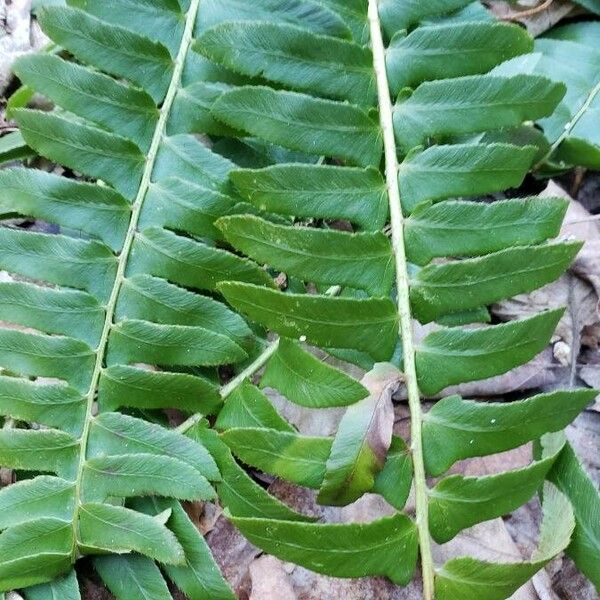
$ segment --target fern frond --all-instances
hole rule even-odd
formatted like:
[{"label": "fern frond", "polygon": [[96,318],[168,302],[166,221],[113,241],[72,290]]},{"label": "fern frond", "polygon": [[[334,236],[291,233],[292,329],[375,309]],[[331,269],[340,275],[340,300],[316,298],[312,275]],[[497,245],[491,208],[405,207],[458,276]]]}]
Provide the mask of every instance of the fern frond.
[{"label": "fern frond", "polygon": [[[239,280],[272,287],[272,279],[260,266],[216,246],[224,238],[214,224],[218,218],[235,212],[240,201],[226,177],[234,165],[199,142],[192,134],[205,132],[202,119],[187,119],[196,86],[205,83],[194,67],[204,61],[192,49],[194,32],[202,29],[198,0],[147,2],[116,1],[108,4],[71,1],[68,6],[47,8],[37,14],[46,33],[78,62],[51,55],[23,57],[14,68],[23,83],[52,101],[56,108],[50,112],[13,109],[26,144],[44,156],[84,175],[86,182],[33,170],[9,169],[0,173],[0,212],[4,218],[16,213],[48,221],[64,228],[61,234],[36,233],[5,227],[0,232],[2,251],[0,266],[20,279],[2,283],[0,318],[30,329],[0,330],[1,413],[17,420],[16,428],[0,431],[1,465],[35,473],[0,491],[4,519],[0,541],[4,558],[0,566],[0,590],[41,584],[40,590],[73,589],[73,579],[43,584],[68,571],[80,555],[136,552],[174,567],[166,573],[192,598],[212,588],[223,598],[232,598],[201,537],[175,500],[214,499],[213,484],[221,479],[217,465],[202,443],[142,419],[136,411],[172,407],[191,413],[216,411],[222,401],[217,385],[192,370],[246,361],[257,340],[242,318],[210,295],[221,281]],[[146,583],[168,594],[166,585],[152,561],[112,557],[98,560],[99,569],[119,597],[132,593],[126,582],[115,584],[105,565],[124,572],[137,567],[147,572]],[[342,28],[341,20],[327,10],[314,8],[326,31]],[[156,510],[137,503],[140,496],[172,498]],[[205,582],[192,573],[199,568],[213,570]],[[123,407],[134,411],[135,416],[114,412]],[[50,429],[27,428],[28,423],[39,423]],[[140,363],[162,366],[158,369],[143,368]],[[35,539],[44,539],[44,546],[33,547]]]},{"label": "fern frond", "polygon": [[[286,338],[298,339],[360,364],[397,360],[397,332],[400,325],[402,365],[412,416],[412,474],[406,467],[405,451],[383,424],[375,439],[369,433],[383,404],[375,390],[349,407],[334,438],[299,436],[258,406],[244,405],[252,418],[239,420],[243,405],[227,409],[221,438],[242,461],[275,475],[318,490],[320,502],[346,504],[368,491],[381,491],[400,511],[406,493],[394,497],[384,482],[393,472],[405,485],[413,476],[416,494],[416,523],[424,575],[424,598],[476,597],[505,598],[569,543],[574,521],[566,497],[550,488],[545,499],[546,520],[536,558],[516,566],[485,564],[462,557],[434,569],[429,539],[445,541],[469,525],[498,516],[530,499],[550,473],[561,449],[521,470],[480,478],[445,478],[429,490],[425,475],[442,475],[456,459],[445,454],[454,442],[470,457],[499,452],[564,427],[593,397],[594,391],[561,392],[512,404],[490,406],[492,417],[473,410],[480,446],[466,426],[467,448],[461,448],[462,418],[469,419],[471,403],[448,397],[435,409],[455,414],[457,429],[446,430],[453,441],[437,446],[437,428],[445,432],[434,411],[422,416],[419,397],[437,394],[450,385],[492,377],[529,361],[547,345],[563,311],[551,311],[510,323],[480,327],[442,327],[419,342],[413,339],[411,315],[423,323],[467,320],[474,315],[487,316],[486,304],[546,285],[565,271],[581,245],[551,240],[558,233],[566,205],[561,200],[526,198],[488,204],[456,199],[518,187],[541,151],[534,145],[519,143],[516,132],[525,122],[549,117],[565,95],[565,87],[537,74],[490,72],[497,64],[526,55],[534,44],[523,31],[511,25],[469,19],[468,2],[371,2],[362,17],[365,29],[369,23],[372,69],[365,69],[365,49],[352,42],[327,39],[307,23],[284,24],[253,21],[222,23],[203,31],[196,44],[197,51],[228,69],[259,80],[223,93],[213,104],[212,115],[233,130],[307,154],[324,155],[326,165],[291,164],[232,171],[230,178],[241,196],[258,209],[303,219],[345,219],[368,234],[269,223],[263,216],[223,216],[217,223],[227,241],[246,256],[317,287],[318,293],[281,292],[245,282],[224,282],[217,286],[229,303],[250,319]],[[360,559],[349,570],[342,533],[326,525],[284,524],[277,520],[238,518],[232,508],[232,521],[256,544],[275,555],[336,576],[387,574],[382,557],[366,571]],[[312,362],[297,355],[298,347],[286,339],[270,360],[262,385],[272,385],[302,405],[320,406],[318,399],[308,402],[302,382],[310,377]],[[558,408],[549,420],[534,425],[523,419],[530,409],[548,400]],[[418,28],[415,24],[464,7],[452,26],[433,22]],[[376,235],[386,217],[381,204],[388,196],[392,243]],[[396,563],[404,581],[416,545],[416,537]],[[395,269],[397,307],[390,304],[389,269]],[[327,545],[330,561],[314,556],[316,540]],[[341,291],[340,298],[319,293],[329,285]],[[547,530],[555,525],[561,532],[547,545]],[[385,186],[376,170],[385,155]],[[339,15],[357,19],[360,12],[349,8]],[[504,582],[501,590],[489,584],[497,577]],[[490,37],[505,42],[490,46]],[[391,40],[386,51],[382,35]],[[378,102],[371,97],[376,85]]]},{"label": "fern frond", "polygon": [[[342,577],[382,575],[401,585],[411,581],[420,552],[425,598],[505,598],[566,547],[595,581],[590,511],[598,497],[559,433],[595,395],[591,390],[559,391],[508,404],[485,404],[450,396],[423,415],[420,397],[442,393],[447,386],[499,375],[530,360],[547,345],[563,311],[550,311],[509,323],[472,327],[463,324],[489,320],[487,304],[544,286],[564,273],[580,245],[556,240],[566,207],[561,199],[521,198],[486,204],[472,199],[518,186],[546,149],[529,121],[551,124],[557,104],[570,102],[572,92],[531,66],[532,40],[517,26],[492,22],[489,13],[465,0],[256,0],[250,3],[237,0],[71,0],[38,13],[42,27],[65,53],[22,58],[14,68],[24,84],[56,105],[51,112],[12,108],[27,146],[66,168],[64,177],[20,168],[0,172],[0,213],[4,219],[16,213],[58,224],[60,235],[0,228],[0,267],[16,277],[0,286],[0,319],[22,327],[0,329],[0,413],[17,421],[0,432],[0,464],[20,470],[17,483],[0,490],[0,590],[38,585],[31,593],[77,595],[73,564],[81,555],[93,554],[95,567],[117,599],[170,597],[162,572],[190,598],[232,599],[206,544],[178,502],[219,498],[232,522],[260,549],[319,572]],[[435,566],[431,541],[447,541],[467,527],[517,508],[535,494],[546,477],[557,485],[546,487],[539,548],[529,562],[496,565],[461,556]],[[318,491],[319,502],[345,506],[367,492],[380,493],[398,512],[369,524],[319,524],[289,508],[252,481],[233,456],[252,466]],[[266,365],[261,387],[273,386],[302,407],[347,407],[335,437],[300,435],[247,379]],[[475,479],[444,475],[456,460],[497,453],[543,437],[541,457],[522,469]],[[411,413],[411,447],[393,433],[392,396],[402,381],[406,385]],[[370,370],[360,383],[308,353],[298,341]],[[174,431],[150,421],[149,409],[177,408],[194,415]],[[234,364],[239,375],[219,388],[216,367]],[[413,333],[413,317],[438,329],[419,341]],[[415,490],[416,519],[402,512],[412,484]],[[286,274],[286,292],[274,285],[274,273]],[[263,350],[265,329],[280,336]],[[218,413],[213,430],[202,415]],[[426,476],[443,476],[432,488]]]}]

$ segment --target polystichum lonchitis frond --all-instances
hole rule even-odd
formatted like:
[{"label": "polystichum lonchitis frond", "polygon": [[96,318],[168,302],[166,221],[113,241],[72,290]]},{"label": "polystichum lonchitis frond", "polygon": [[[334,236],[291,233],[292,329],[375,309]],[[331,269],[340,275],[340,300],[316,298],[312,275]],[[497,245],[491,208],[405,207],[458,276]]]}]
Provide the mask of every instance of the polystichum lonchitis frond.
[{"label": "polystichum lonchitis frond", "polygon": [[[249,540],[269,553],[339,578],[383,574],[399,585],[411,581],[420,552],[425,599],[505,599],[566,546],[581,568],[598,586],[597,493],[559,433],[595,396],[594,390],[557,391],[510,403],[482,403],[449,395],[423,415],[420,396],[435,396],[451,385],[496,376],[530,360],[547,345],[562,311],[551,311],[510,323],[469,327],[489,321],[488,304],[551,283],[568,267],[580,244],[555,241],[566,207],[560,199],[524,198],[485,203],[454,199],[498,192],[519,185],[540,154],[536,146],[508,143],[517,129],[535,140],[540,133],[524,123],[549,117],[564,96],[564,86],[534,73],[502,74],[495,66],[532,51],[532,40],[517,26],[493,22],[481,7],[462,0],[252,0],[69,0],[69,8],[51,8],[39,15],[44,31],[75,60],[46,55],[21,59],[14,68],[22,81],[57,105],[52,112],[14,110],[22,135],[32,149],[91,180],[87,183],[30,169],[0,172],[0,207],[4,215],[23,214],[62,226],[61,236],[0,228],[0,267],[24,279],[0,284],[0,319],[37,330],[0,329],[0,411],[13,419],[0,434],[0,464],[19,469],[18,482],[0,491],[0,590],[30,586],[31,598],[78,594],[75,574],[44,584],[69,570],[80,554],[110,554],[95,559],[95,568],[118,599],[171,597],[161,570],[191,599],[234,597],[177,500],[211,499],[214,487],[231,520]],[[430,541],[446,542],[471,525],[505,514],[529,500],[548,478],[539,548],[528,563],[495,564],[462,556],[435,566]],[[317,490],[320,503],[345,506],[367,492],[382,494],[398,513],[368,524],[317,524],[271,497],[242,470],[230,452],[249,465]],[[301,436],[246,378],[267,365],[260,386],[276,388],[294,403],[311,408],[347,407],[335,438]],[[448,476],[429,486],[427,476],[441,476],[459,459],[501,452],[541,437],[540,457],[526,468],[481,478]],[[411,413],[411,447],[393,433],[392,393],[406,385]],[[305,351],[298,339],[369,370],[360,383]],[[149,421],[159,418],[153,410],[173,407],[195,414],[175,431]],[[212,367],[239,364],[241,373],[219,390]],[[413,334],[413,318],[438,327],[421,341]],[[288,291],[279,291],[264,266],[287,275]],[[261,326],[280,335],[261,354]],[[415,489],[416,519],[403,512],[411,486]],[[192,134],[212,135],[212,150]],[[328,228],[338,219],[353,233]],[[217,413],[213,429],[200,417]],[[21,470],[54,474],[27,478]],[[251,331],[240,314],[257,324]]]},{"label": "polystichum lonchitis frond", "polygon": [[[468,19],[416,27],[416,23],[467,3],[359,2],[344,3],[358,41],[370,30],[370,48],[350,40],[323,36],[308,25],[246,20],[220,24],[204,32],[197,42],[200,53],[234,72],[268,81],[230,90],[216,99],[211,114],[231,128],[294,150],[337,160],[318,165],[288,164],[234,171],[229,176],[240,194],[259,209],[301,219],[346,220],[354,224],[355,233],[274,223],[254,215],[225,216],[216,223],[229,243],[249,257],[319,287],[342,286],[341,296],[281,292],[244,283],[225,283],[218,286],[229,303],[251,319],[285,337],[268,365],[262,385],[279,388],[291,401],[314,408],[350,404],[334,439],[301,437],[265,409],[255,390],[226,408],[229,418],[216,421],[223,439],[242,461],[318,491],[322,504],[348,504],[370,490],[379,492],[401,510],[413,476],[416,502],[416,522],[401,514],[374,523],[348,526],[292,523],[232,515],[233,521],[254,544],[273,554],[327,574],[353,576],[382,574],[401,584],[411,579],[419,545],[425,598],[506,598],[569,543],[574,522],[567,499],[552,487],[545,494],[545,518],[538,551],[529,563],[505,565],[458,557],[437,568],[433,563],[430,539],[445,543],[465,528],[517,508],[539,490],[558,457],[569,453],[560,440],[545,437],[545,455],[524,469],[481,478],[446,477],[430,488],[425,477],[443,475],[457,460],[503,451],[562,429],[596,394],[589,390],[559,391],[508,404],[482,404],[455,396],[445,398],[423,416],[420,395],[433,396],[451,385],[496,376],[530,360],[546,346],[563,311],[551,311],[510,323],[472,328],[463,324],[489,319],[485,305],[553,282],[568,266],[581,246],[576,242],[547,241],[558,233],[566,205],[558,199],[522,198],[488,204],[452,199],[500,191],[519,184],[540,153],[534,146],[507,144],[511,129],[550,116],[565,94],[565,87],[538,75],[489,73],[496,65],[532,50],[532,40],[518,26]],[[410,452],[385,424],[391,385],[400,375],[380,366],[363,379],[366,398],[356,401],[319,393],[327,387],[324,372],[320,388],[311,380],[314,359],[289,339],[301,339],[361,365],[393,359],[400,326],[402,371],[411,410],[412,438]],[[415,341],[411,317],[423,323],[438,322],[447,325]],[[384,204],[389,204],[391,243],[379,232],[386,220]],[[581,535],[590,519],[578,512],[586,522],[576,525]],[[255,419],[241,418],[244,407]],[[389,298],[395,283],[396,306]]]},{"label": "polystichum lonchitis frond", "polygon": [[[132,598],[143,580],[155,597],[170,597],[167,586],[151,558],[163,563],[168,576],[191,597],[233,597],[217,570],[206,545],[176,500],[206,500],[216,497],[211,483],[221,479],[215,460],[202,444],[153,422],[153,410],[174,407],[190,413],[213,413],[222,402],[213,367],[246,361],[257,342],[243,319],[209,295],[220,281],[235,279],[272,287],[272,279],[260,266],[216,247],[223,235],[212,225],[217,217],[234,212],[237,200],[226,177],[234,165],[199,142],[192,134],[210,132],[210,126],[188,117],[201,76],[194,66],[203,59],[191,50],[194,34],[204,21],[198,16],[199,0],[162,2],[71,2],[69,7],[53,7],[38,14],[45,32],[78,62],[48,54],[22,58],[14,67],[21,81],[55,103],[53,112],[14,110],[24,140],[37,152],[97,182],[85,182],[36,170],[11,169],[0,172],[0,210],[4,217],[19,213],[61,226],[61,235],[0,228],[0,266],[17,278],[0,284],[0,318],[23,327],[0,329],[0,411],[13,419],[0,433],[0,464],[19,470],[16,483],[1,490],[0,591],[40,584],[66,572],[81,554],[123,554],[95,560],[98,570],[119,598]],[[72,576],[60,583],[63,591],[77,582]],[[141,501],[138,497],[151,495],[170,499]],[[52,585],[31,592],[49,595]],[[162,366],[161,370],[141,367],[140,363]]]}]

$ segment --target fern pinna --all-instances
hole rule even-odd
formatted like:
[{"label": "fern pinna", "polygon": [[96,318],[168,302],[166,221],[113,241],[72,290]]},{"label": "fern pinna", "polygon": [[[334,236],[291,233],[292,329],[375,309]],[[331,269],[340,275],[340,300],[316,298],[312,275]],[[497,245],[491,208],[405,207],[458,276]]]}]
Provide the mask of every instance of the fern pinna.
[{"label": "fern pinna", "polygon": [[[412,579],[420,551],[425,599],[506,598],[565,547],[598,586],[597,494],[560,432],[594,397],[591,390],[558,391],[511,403],[481,403],[450,395],[423,416],[420,396],[434,396],[450,385],[499,375],[531,359],[546,346],[562,313],[557,310],[506,324],[464,326],[489,321],[488,304],[553,282],[568,266],[581,245],[555,241],[566,207],[561,200],[529,198],[483,203],[455,199],[517,187],[538,157],[536,146],[508,144],[514,133],[536,135],[525,123],[551,115],[565,88],[539,75],[493,73],[496,65],[532,50],[532,40],[516,26],[492,22],[481,6],[462,1],[360,0],[69,0],[69,7],[47,9],[39,15],[44,30],[73,60],[47,55],[20,59],[14,69],[22,81],[57,105],[52,112],[15,110],[23,138],[35,151],[90,179],[89,183],[23,168],[0,172],[0,204],[4,215],[23,214],[62,226],[60,236],[1,228],[0,267],[19,277],[0,286],[0,318],[27,328],[0,330],[0,409],[10,418],[0,436],[0,464],[17,470],[17,483],[0,490],[0,589],[24,588],[27,597],[79,597],[74,571],[60,579],[81,555],[93,554],[95,568],[118,599],[171,597],[162,572],[190,598],[233,598],[205,544],[177,501],[213,499],[215,489],[231,520],[250,541],[271,554],[340,578],[382,574],[401,585]],[[462,556],[434,566],[430,539],[443,543],[471,525],[507,513],[530,499],[547,479],[539,549],[528,563],[492,564]],[[247,464],[317,490],[320,503],[344,506],[369,491],[382,494],[398,514],[368,524],[316,524],[273,498],[244,473],[230,452]],[[246,378],[267,364],[260,386],[279,389],[290,401],[312,408],[348,406],[335,438],[301,436]],[[541,438],[539,458],[524,469],[481,478],[448,476],[429,487],[426,476],[441,476],[458,460],[502,451]],[[392,432],[391,396],[405,384],[413,420],[410,447]],[[306,342],[369,371],[360,383],[319,360],[298,342]],[[165,407],[194,414],[174,432],[156,421]],[[219,390],[213,367],[236,364],[239,375]],[[412,315],[423,324],[438,323],[437,329],[419,341],[413,334]],[[402,512],[411,486],[415,489],[416,519]],[[277,272],[287,274],[286,292],[273,283]],[[279,335],[262,351],[265,329]],[[200,417],[218,413],[213,429]]]}]

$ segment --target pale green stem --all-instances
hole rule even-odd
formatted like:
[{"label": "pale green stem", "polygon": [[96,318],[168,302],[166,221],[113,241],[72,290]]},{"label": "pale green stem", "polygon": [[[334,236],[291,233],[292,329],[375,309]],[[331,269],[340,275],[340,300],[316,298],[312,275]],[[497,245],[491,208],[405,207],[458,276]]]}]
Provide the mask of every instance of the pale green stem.
[{"label": "pale green stem", "polygon": [[[219,393],[222,399],[226,399],[243,381],[252,376],[263,367],[277,350],[279,346],[279,337],[272,341],[253,362],[235,377],[221,388]],[[179,433],[185,433],[201,420],[204,415],[198,413],[193,415],[176,428]],[[325,291],[325,295],[332,296],[336,296],[340,294],[342,290],[341,286],[336,285],[329,288]]]},{"label": "pale green stem", "polygon": [[538,162],[534,168],[538,168],[550,158],[558,148],[567,138],[571,133],[575,126],[587,111],[595,98],[600,92],[600,80],[591,91],[582,106],[573,117],[566,125],[562,133],[552,145],[550,149],[544,157]]},{"label": "pale green stem", "polygon": [[[277,350],[279,346],[279,337],[272,341],[258,357],[235,377],[221,388],[219,393],[222,399],[226,399],[232,392],[248,378],[253,375],[262,368]],[[185,433],[202,419],[203,415],[199,413],[193,415],[175,429],[181,433]]]},{"label": "pale green stem", "polygon": [[114,320],[115,309],[124,278],[128,260],[134,240],[143,203],[150,184],[156,160],[173,103],[180,84],[182,72],[192,39],[200,0],[191,0],[189,9],[186,16],[186,24],[178,54],[175,60],[172,78],[163,103],[148,154],[140,184],[132,208],[129,226],[122,250],[119,256],[118,266],[114,284],[107,304],[104,324],[96,354],[96,358],[90,385],[86,397],[87,401],[86,416],[80,442],[80,453],[75,485],[75,505],[73,518],[74,538],[73,556],[77,551],[78,528],[77,527],[79,511],[81,503],[81,483],[86,460],[88,439],[93,416],[93,408],[98,384],[103,366],[110,333]]},{"label": "pale green stem", "polygon": [[382,127],[385,155],[385,170],[390,209],[392,242],[395,258],[398,310],[400,321],[403,350],[404,371],[411,417],[411,432],[416,508],[416,524],[418,529],[423,583],[423,600],[432,600],[434,596],[434,572],[428,523],[428,498],[422,446],[422,414],[420,394],[417,384],[412,320],[409,295],[409,282],[404,237],[404,218],[402,213],[399,188],[397,151],[393,123],[393,110],[386,69],[385,50],[376,0],[369,0],[368,10],[374,66],[378,89],[380,122]]}]

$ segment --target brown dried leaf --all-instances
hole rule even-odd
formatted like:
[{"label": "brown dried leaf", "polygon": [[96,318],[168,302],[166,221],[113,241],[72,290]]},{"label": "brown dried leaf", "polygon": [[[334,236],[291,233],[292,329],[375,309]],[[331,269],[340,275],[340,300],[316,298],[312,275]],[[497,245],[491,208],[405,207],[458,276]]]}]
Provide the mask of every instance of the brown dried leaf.
[{"label": "brown dried leaf", "polygon": [[540,196],[545,197],[558,197],[565,198],[570,202],[560,235],[567,238],[571,237],[586,242],[573,263],[571,270],[594,287],[596,293],[600,298],[600,221],[594,218],[580,203],[575,201],[569,194],[554,182],[550,181]]},{"label": "brown dried leaf", "polygon": [[297,428],[300,433],[304,435],[321,436],[329,436],[334,435],[337,430],[340,421],[345,412],[345,408],[313,409],[300,406],[289,401],[275,390],[265,387],[264,391],[280,414],[288,421]]},{"label": "brown dried leaf", "polygon": [[564,18],[576,12],[577,8],[574,4],[565,0],[542,0],[531,2],[526,2],[522,1],[517,3],[498,0],[493,0],[488,3],[491,10],[499,19],[521,23],[525,26],[531,35],[537,36],[551,28]]},{"label": "brown dried leaf", "polygon": [[555,332],[555,340],[560,339],[571,346],[576,335],[583,335],[582,341],[588,346],[597,346],[600,339],[600,317],[597,310],[598,297],[596,291],[589,283],[567,272],[558,280],[528,294],[522,294],[496,304],[492,308],[492,313],[503,321],[507,321],[526,317],[545,310],[564,307],[568,308],[558,325]]},{"label": "brown dried leaf", "polygon": [[531,444],[526,444],[517,448],[488,456],[469,459],[456,463],[450,471],[454,474],[460,474],[466,476],[485,476],[499,473],[505,471],[523,468],[531,463],[533,457]]},{"label": "brown dried leaf", "polygon": [[382,467],[391,443],[394,421],[394,410],[391,397],[403,381],[403,375],[393,364],[381,363],[374,366],[372,370],[363,377],[361,383],[370,393],[368,397],[347,408],[347,414],[370,414],[371,416],[366,433],[364,442],[369,446]]}]

